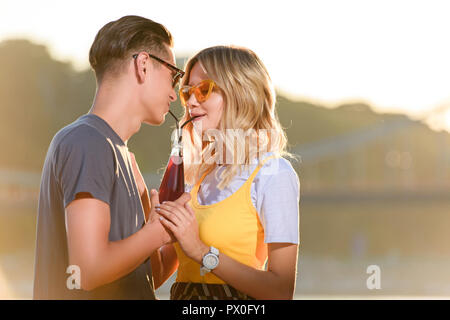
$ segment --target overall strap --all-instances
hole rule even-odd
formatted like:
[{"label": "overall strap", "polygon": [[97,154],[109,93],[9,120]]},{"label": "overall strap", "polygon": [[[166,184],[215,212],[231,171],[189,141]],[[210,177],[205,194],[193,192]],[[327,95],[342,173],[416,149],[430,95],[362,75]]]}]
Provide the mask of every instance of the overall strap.
[{"label": "overall strap", "polygon": [[273,155],[271,156],[270,156],[261,161],[252,173],[246,182],[246,184],[247,182],[250,186],[251,184],[258,173],[259,171],[265,163],[271,159],[279,157],[277,155]]}]

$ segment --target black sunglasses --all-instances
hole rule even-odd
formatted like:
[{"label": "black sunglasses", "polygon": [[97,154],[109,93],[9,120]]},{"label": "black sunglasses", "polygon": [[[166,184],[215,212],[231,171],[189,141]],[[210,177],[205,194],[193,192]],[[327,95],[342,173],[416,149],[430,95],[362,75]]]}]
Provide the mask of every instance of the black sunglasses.
[{"label": "black sunglasses", "polygon": [[[171,64],[152,54],[147,52],[148,55],[155,60],[169,68],[170,70],[174,72],[174,74],[172,80],[172,86],[174,89],[179,82],[180,80],[184,75],[186,73],[182,70]],[[137,58],[139,54],[135,54],[132,56],[135,60]]]}]

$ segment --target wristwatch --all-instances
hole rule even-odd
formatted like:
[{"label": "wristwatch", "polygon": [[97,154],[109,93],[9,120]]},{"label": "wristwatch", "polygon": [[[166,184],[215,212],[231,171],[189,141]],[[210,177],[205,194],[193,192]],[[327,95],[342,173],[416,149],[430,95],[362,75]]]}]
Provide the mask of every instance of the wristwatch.
[{"label": "wristwatch", "polygon": [[219,262],[219,250],[211,245],[209,252],[204,256],[202,261],[202,265],[200,269],[200,275],[203,276],[218,266]]}]

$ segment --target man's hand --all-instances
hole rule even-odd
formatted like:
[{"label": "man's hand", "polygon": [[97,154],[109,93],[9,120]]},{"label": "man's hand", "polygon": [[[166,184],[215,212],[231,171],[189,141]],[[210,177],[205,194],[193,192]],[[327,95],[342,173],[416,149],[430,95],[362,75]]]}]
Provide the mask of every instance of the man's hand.
[{"label": "man's hand", "polygon": [[151,223],[159,220],[159,214],[156,209],[160,207],[159,198],[159,194],[157,190],[153,189],[151,189],[150,194],[150,198],[151,208],[148,219],[148,222]]},{"label": "man's hand", "polygon": [[110,223],[110,209],[108,204],[100,200],[93,198],[89,193],[82,194],[66,207],[66,228],[69,259],[68,264],[79,266],[81,271],[81,288],[85,290],[91,290],[125,276],[134,270],[163,245],[170,240],[170,236],[160,222],[145,225],[142,229],[125,239],[114,241],[109,241]]},{"label": "man's hand", "polygon": [[147,187],[144,180],[139,168],[139,167],[135,159],[135,157],[134,153],[130,152],[129,153],[130,157],[132,166],[133,173],[137,184],[138,190],[140,197],[142,197],[144,193],[147,189]]}]

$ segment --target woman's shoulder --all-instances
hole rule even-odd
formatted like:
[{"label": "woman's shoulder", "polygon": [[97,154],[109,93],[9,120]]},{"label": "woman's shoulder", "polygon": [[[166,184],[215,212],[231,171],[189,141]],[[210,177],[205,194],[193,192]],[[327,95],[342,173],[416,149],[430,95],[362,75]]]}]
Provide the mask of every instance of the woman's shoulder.
[{"label": "woman's shoulder", "polygon": [[278,175],[280,174],[298,176],[290,160],[280,156],[276,156],[276,155],[272,153],[268,153],[265,158],[264,163],[261,167],[261,172],[266,175]]},{"label": "woman's shoulder", "polygon": [[267,156],[263,159],[266,159],[265,163],[261,167],[261,168],[255,178],[256,186],[258,190],[266,192],[271,192],[272,189],[280,186],[284,186],[288,185],[292,186],[296,190],[300,188],[300,181],[298,175],[293,166],[291,162],[287,159],[283,157],[270,154],[270,160]]}]

